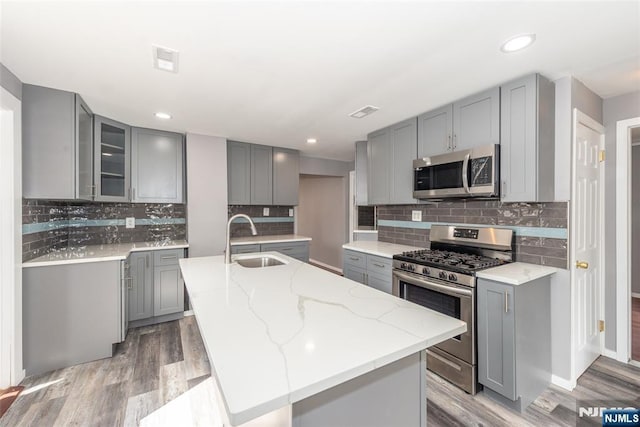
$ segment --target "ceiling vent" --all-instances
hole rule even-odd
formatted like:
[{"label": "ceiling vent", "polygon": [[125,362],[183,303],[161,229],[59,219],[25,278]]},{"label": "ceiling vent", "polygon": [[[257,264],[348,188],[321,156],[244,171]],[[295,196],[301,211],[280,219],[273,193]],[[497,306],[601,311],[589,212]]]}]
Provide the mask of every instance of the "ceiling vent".
[{"label": "ceiling vent", "polygon": [[157,46],[152,46],[153,53],[154,67],[160,70],[176,73],[178,72],[178,51],[168,48]]},{"label": "ceiling vent", "polygon": [[369,115],[379,110],[379,108],[371,105],[367,105],[349,114],[350,117],[357,118],[359,119]]}]

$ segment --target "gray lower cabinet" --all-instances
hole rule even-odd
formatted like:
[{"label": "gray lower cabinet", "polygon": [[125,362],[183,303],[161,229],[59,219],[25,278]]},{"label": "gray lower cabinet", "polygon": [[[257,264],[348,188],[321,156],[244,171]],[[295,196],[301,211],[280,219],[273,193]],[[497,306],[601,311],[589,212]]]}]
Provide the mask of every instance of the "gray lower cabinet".
[{"label": "gray lower cabinet", "polygon": [[416,202],[413,196],[413,173],[412,162],[416,158],[417,144],[417,118],[412,118],[368,135],[367,153],[368,157],[368,202],[375,205],[386,204],[408,204]]},{"label": "gray lower cabinet", "polygon": [[295,150],[273,147],[273,205],[284,206],[293,206],[298,205],[299,179],[299,151]]},{"label": "gray lower cabinet", "polygon": [[91,200],[93,195],[93,114],[87,105],[78,94],[49,88],[25,84],[23,88],[22,107],[22,124],[23,197],[28,198],[57,199],[78,199]]},{"label": "gray lower cabinet", "polygon": [[132,201],[146,203],[183,203],[184,184],[183,179],[184,148],[183,135],[175,133],[139,128],[132,128],[131,137],[131,147],[132,151],[131,162],[131,181]]},{"label": "gray lower cabinet", "polygon": [[347,278],[369,286],[390,294],[392,293],[392,260],[387,258],[356,251],[345,249],[343,256],[343,275]]},{"label": "gray lower cabinet", "polygon": [[531,202],[550,201],[554,200],[555,102],[555,84],[547,79],[537,74],[532,74],[505,84],[501,86],[501,199],[505,202]]},{"label": "gray lower cabinet", "polygon": [[112,356],[113,343],[124,341],[123,324],[126,320],[126,295],[124,283],[124,261],[102,261],[23,268],[23,360],[27,375],[34,375],[53,370]]},{"label": "gray lower cabinet", "polygon": [[514,409],[522,411],[542,393],[551,381],[551,357],[550,336],[551,332],[550,313],[550,277],[548,276],[517,286],[479,278],[477,284],[478,382],[484,385],[484,392],[491,397]]},{"label": "gray lower cabinet", "polygon": [[135,252],[130,255],[128,260],[130,281],[128,307],[129,321],[134,321],[148,318],[153,316],[154,303],[153,298],[153,256],[151,252]]},{"label": "gray lower cabinet", "polygon": [[184,249],[169,249],[163,250],[140,252],[134,252],[128,258],[130,279],[128,310],[130,321],[137,325],[154,323],[170,319],[161,316],[182,314],[184,310],[184,282],[181,275],[178,262],[184,255]]},{"label": "gray lower cabinet", "polygon": [[259,244],[231,245],[231,254],[239,254],[261,252],[270,252],[268,251],[278,252],[299,260],[303,262],[309,262],[309,241],[293,241],[289,242],[267,243]]}]

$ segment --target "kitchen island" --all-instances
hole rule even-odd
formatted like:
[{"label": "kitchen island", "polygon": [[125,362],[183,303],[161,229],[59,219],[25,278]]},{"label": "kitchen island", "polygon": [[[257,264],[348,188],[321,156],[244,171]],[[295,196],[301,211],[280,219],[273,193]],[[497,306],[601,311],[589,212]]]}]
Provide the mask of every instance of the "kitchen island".
[{"label": "kitchen island", "polygon": [[284,264],[258,268],[243,267],[236,262],[225,264],[223,256],[182,259],[180,265],[193,309],[217,385],[222,417],[226,423],[235,426],[288,407],[293,426],[319,426],[338,425],[361,426],[424,426],[426,422],[425,348],[467,331],[465,323],[352,281],[278,253],[269,253],[241,255],[235,259],[262,256],[274,258]]}]

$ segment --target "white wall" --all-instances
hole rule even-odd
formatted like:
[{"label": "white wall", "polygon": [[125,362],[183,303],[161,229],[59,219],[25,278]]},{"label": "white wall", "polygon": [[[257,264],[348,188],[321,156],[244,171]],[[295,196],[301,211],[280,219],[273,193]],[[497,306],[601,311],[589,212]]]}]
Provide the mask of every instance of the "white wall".
[{"label": "white wall", "polygon": [[[605,309],[605,315],[606,331],[616,331],[616,241],[615,237],[616,231],[616,201],[615,192],[617,183],[615,174],[616,168],[616,125],[618,121],[636,117],[640,117],[640,90],[632,93],[606,99],[603,103],[603,123],[605,127],[605,149],[607,153],[605,171]],[[616,338],[615,333],[606,333],[605,347],[610,350],[616,351]]]},{"label": "white wall", "polygon": [[227,167],[226,138],[188,133],[186,137],[187,177],[187,239],[189,243],[189,257],[219,255],[225,250],[227,214]]},{"label": "white wall", "polygon": [[298,233],[312,238],[310,249],[310,259],[329,265],[342,270],[342,246],[345,242],[345,234],[347,225],[344,221],[345,199],[345,182],[348,178],[340,177],[305,175],[300,175],[300,183],[298,213]]}]

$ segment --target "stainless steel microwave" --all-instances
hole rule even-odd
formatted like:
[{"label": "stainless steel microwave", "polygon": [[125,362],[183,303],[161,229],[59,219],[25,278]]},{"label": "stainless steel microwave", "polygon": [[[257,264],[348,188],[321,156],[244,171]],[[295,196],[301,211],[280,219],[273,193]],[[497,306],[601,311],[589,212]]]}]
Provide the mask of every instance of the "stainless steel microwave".
[{"label": "stainless steel microwave", "polygon": [[413,164],[414,170],[414,186],[413,197],[417,199],[444,198],[499,197],[499,159],[500,147],[496,144],[487,145],[414,160]]}]

